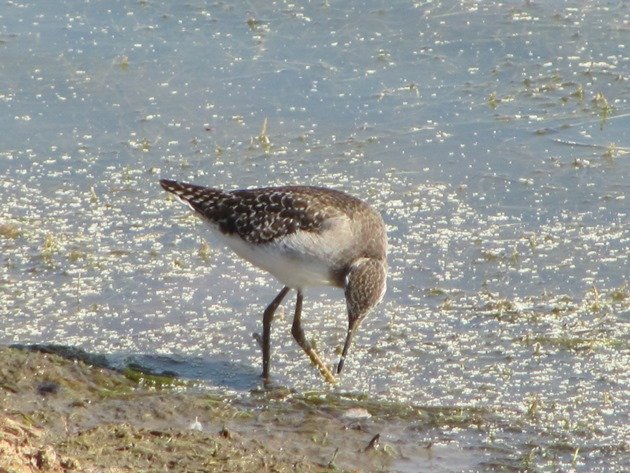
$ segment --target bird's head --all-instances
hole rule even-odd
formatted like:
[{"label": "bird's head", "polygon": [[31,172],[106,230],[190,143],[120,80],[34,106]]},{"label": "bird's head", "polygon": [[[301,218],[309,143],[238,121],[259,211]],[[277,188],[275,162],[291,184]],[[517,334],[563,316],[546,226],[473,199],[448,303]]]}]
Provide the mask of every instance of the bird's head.
[{"label": "bird's head", "polygon": [[345,278],[345,294],[348,312],[348,329],[342,353],[337,369],[338,374],[343,368],[345,359],[353,337],[357,330],[360,323],[371,310],[375,306],[382,300],[386,290],[387,265],[385,260],[373,258],[359,258],[350,265]]}]

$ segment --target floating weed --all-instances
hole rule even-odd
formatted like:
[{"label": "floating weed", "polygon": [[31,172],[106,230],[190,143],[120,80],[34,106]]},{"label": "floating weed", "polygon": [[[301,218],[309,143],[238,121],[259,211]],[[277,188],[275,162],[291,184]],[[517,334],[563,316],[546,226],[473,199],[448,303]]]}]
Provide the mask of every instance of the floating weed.
[{"label": "floating weed", "polygon": [[592,101],[592,103],[602,110],[606,110],[610,111],[611,108],[606,98],[603,93],[599,92],[598,92]]},{"label": "floating weed", "polygon": [[160,390],[165,388],[184,387],[189,387],[193,385],[190,381],[182,380],[176,377],[176,375],[169,373],[163,373],[157,374],[146,368],[134,364],[123,369],[122,373],[124,377],[138,384],[143,386]]},{"label": "floating weed", "polygon": [[492,92],[488,98],[487,99],[487,103],[491,109],[495,110],[497,108],[498,104],[500,101],[497,97],[496,92]]},{"label": "floating weed", "polygon": [[97,204],[98,202],[98,197],[93,186],[90,189],[90,202],[93,204]]},{"label": "floating weed", "polygon": [[614,396],[613,395],[610,391],[606,391],[602,393],[602,398],[604,405],[609,406],[611,405],[614,400]]},{"label": "floating weed", "polygon": [[551,310],[550,312],[554,315],[560,315],[563,311],[567,310],[561,307],[557,306],[554,306]]},{"label": "floating weed", "polygon": [[257,138],[258,140],[265,152],[269,151],[271,147],[271,143],[267,133],[268,118],[267,120],[266,116],[263,122],[261,130]]},{"label": "floating weed", "polygon": [[580,449],[581,448],[577,447],[572,457],[572,465],[575,467],[578,462],[579,458],[578,456],[579,454]]},{"label": "floating weed", "polygon": [[494,295],[488,292],[486,292],[481,295],[491,299],[485,303],[482,310],[486,311],[500,319],[503,315],[508,315],[512,316],[520,314],[520,311],[514,303],[506,298],[501,298]]},{"label": "floating weed", "polygon": [[489,250],[482,250],[481,252],[481,256],[485,262],[493,262],[500,261],[502,258],[502,253]]},{"label": "floating weed", "polygon": [[379,49],[376,57],[379,62],[383,62],[388,64],[392,64],[391,58],[391,54],[387,51],[383,49]]},{"label": "floating weed", "polygon": [[537,454],[541,447],[535,446],[530,449],[527,454],[524,455],[521,460],[519,466],[518,471],[535,471],[535,462]]},{"label": "floating weed", "polygon": [[443,289],[437,287],[433,287],[426,290],[425,292],[428,297],[442,297],[447,295],[447,291]]},{"label": "floating weed", "polygon": [[173,266],[179,269],[185,269],[187,264],[178,258],[175,258],[173,261]]},{"label": "floating weed", "polygon": [[541,354],[541,346],[539,343],[535,343],[533,344],[534,348],[533,355],[536,356],[540,356]]},{"label": "floating weed", "polygon": [[59,247],[59,243],[54,234],[49,233],[45,235],[43,244],[42,249],[42,255],[46,260],[50,260],[53,254],[58,251]]},{"label": "floating weed", "polygon": [[625,282],[624,285],[618,288],[611,291],[610,295],[611,299],[615,302],[621,302],[627,300],[629,297],[629,292],[630,294],[628,282]]},{"label": "floating weed", "polygon": [[587,296],[585,300],[585,306],[590,310],[594,312],[599,312],[602,308],[602,304],[600,301],[599,292],[597,288],[594,286],[587,292]]},{"label": "floating weed", "polygon": [[121,249],[113,249],[108,252],[108,254],[114,257],[119,257],[117,258],[128,256],[131,254],[129,251]]},{"label": "floating weed", "polygon": [[12,224],[0,224],[0,237],[8,239],[16,239],[21,236],[22,233],[16,225]]},{"label": "floating weed", "polygon": [[211,254],[211,251],[210,247],[208,243],[204,241],[205,242],[202,242],[197,252],[197,253],[200,258],[206,262],[209,261],[209,258]]},{"label": "floating weed", "polygon": [[602,156],[605,159],[615,159],[619,154],[619,148],[616,143],[609,143],[607,147],[606,146],[606,150]]},{"label": "floating weed", "polygon": [[420,410],[428,426],[435,428],[468,428],[472,426],[479,428],[488,422],[489,412],[483,408],[473,407],[423,407],[418,409]]},{"label": "floating weed", "polygon": [[150,142],[147,138],[143,138],[143,139],[137,142],[131,142],[131,144],[134,148],[139,150],[143,152],[147,152],[150,151],[151,147],[151,143]]},{"label": "floating weed", "polygon": [[563,295],[552,301],[553,305],[550,311],[552,315],[560,316],[558,315],[574,312],[580,307],[573,303],[573,299],[567,295]]},{"label": "floating weed", "polygon": [[248,26],[252,32],[259,32],[259,31],[265,24],[261,21],[254,18],[248,18],[247,22],[246,22]]},{"label": "floating weed", "polygon": [[[406,94],[410,92],[414,94],[418,97],[420,96],[420,92],[418,86],[414,83],[409,83],[402,86],[395,88],[386,88],[382,90],[374,96],[378,101],[380,101],[387,97],[393,96],[397,94]],[[375,136],[372,136],[367,138],[366,142],[355,142],[356,145],[360,147],[365,144],[369,144],[378,142],[379,138]],[[434,128],[430,127],[413,127],[412,130],[415,131],[419,131]]]},{"label": "floating weed", "polygon": [[592,103],[596,108],[602,120],[606,120],[612,112],[612,108],[609,104],[607,99],[602,92],[598,92],[595,97],[592,101]]},{"label": "floating weed", "polygon": [[129,59],[127,55],[120,55],[114,59],[114,64],[123,71],[127,71],[129,67]]},{"label": "floating weed", "polygon": [[[537,129],[535,132],[536,135],[545,135],[555,133],[555,130],[551,128],[540,128],[542,129]],[[522,178],[518,180],[525,184],[531,185],[531,184],[530,180]]]},{"label": "floating weed", "polygon": [[514,249],[511,254],[509,260],[512,265],[516,265],[521,259],[521,254],[515,249]]},{"label": "floating weed", "polygon": [[537,395],[533,395],[528,402],[528,406],[527,409],[526,414],[528,418],[533,419],[537,418],[538,412],[541,406],[541,404],[540,397]]},{"label": "floating weed", "polygon": [[584,90],[582,86],[583,85],[578,85],[576,89],[571,95],[573,97],[580,101],[583,101],[584,99]]},{"label": "floating weed", "polygon": [[84,252],[76,250],[71,250],[69,254],[68,255],[68,260],[72,262],[77,262],[77,261],[85,259],[88,255]]}]

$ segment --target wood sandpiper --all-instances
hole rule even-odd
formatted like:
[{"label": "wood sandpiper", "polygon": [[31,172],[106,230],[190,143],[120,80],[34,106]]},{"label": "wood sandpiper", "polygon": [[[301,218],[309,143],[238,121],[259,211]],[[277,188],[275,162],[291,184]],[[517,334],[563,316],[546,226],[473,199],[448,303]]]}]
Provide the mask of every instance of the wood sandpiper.
[{"label": "wood sandpiper", "polygon": [[270,359],[270,331],[274,313],[291,288],[297,290],[297,299],[291,334],[328,382],[334,383],[336,379],[306,338],[301,324],[301,316],[304,288],[311,286],[329,285],[344,289],[348,316],[348,328],[340,360],[335,371],[341,373],[350,344],[359,324],[373,307],[381,301],[386,289],[387,263],[387,242],[385,226],[380,214],[365,202],[340,191],[321,187],[301,186],[287,186],[227,191],[169,180],[160,180],[161,186],[191,208],[206,221],[223,242],[237,254],[254,265],[270,273],[285,286],[264,311],[262,345],[263,380],[269,381]]}]

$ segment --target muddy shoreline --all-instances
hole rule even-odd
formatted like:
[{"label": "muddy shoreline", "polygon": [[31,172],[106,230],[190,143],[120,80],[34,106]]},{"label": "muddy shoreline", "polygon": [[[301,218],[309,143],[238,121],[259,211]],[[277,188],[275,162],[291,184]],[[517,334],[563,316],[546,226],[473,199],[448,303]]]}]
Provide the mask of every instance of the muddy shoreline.
[{"label": "muddy shoreline", "polygon": [[[78,351],[67,351],[61,356],[44,349],[0,347],[0,472],[125,471],[217,471],[228,472],[293,471],[391,471],[392,463],[402,458],[401,450],[378,439],[386,422],[415,413],[401,411],[402,406],[370,405],[368,400],[331,400],[322,395],[307,397],[281,389],[253,394],[246,400],[206,393],[168,376],[146,375],[133,371],[120,372],[103,366],[100,358],[90,358]],[[369,411],[380,411],[374,417]]]}]

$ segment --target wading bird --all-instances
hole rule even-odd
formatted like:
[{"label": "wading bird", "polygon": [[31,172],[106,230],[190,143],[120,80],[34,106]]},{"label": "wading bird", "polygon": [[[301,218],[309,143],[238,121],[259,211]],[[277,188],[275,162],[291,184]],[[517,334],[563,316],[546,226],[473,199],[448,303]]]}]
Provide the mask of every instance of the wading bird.
[{"label": "wading bird", "polygon": [[268,381],[270,368],[270,329],[275,312],[291,288],[298,292],[292,328],[294,338],[328,382],[335,383],[335,377],[306,339],[301,323],[301,317],[304,289],[309,286],[330,285],[344,289],[348,315],[348,329],[340,360],[337,366],[337,375],[341,372],[353,337],[359,324],[371,309],[382,300],[386,289],[387,264],[386,260],[387,246],[386,231],[381,215],[365,202],[342,192],[322,187],[296,186],[273,187],[227,191],[168,180],[160,180],[161,186],[191,208],[206,221],[224,243],[237,254],[254,265],[270,273],[285,286],[264,311],[262,345],[263,380]]}]

